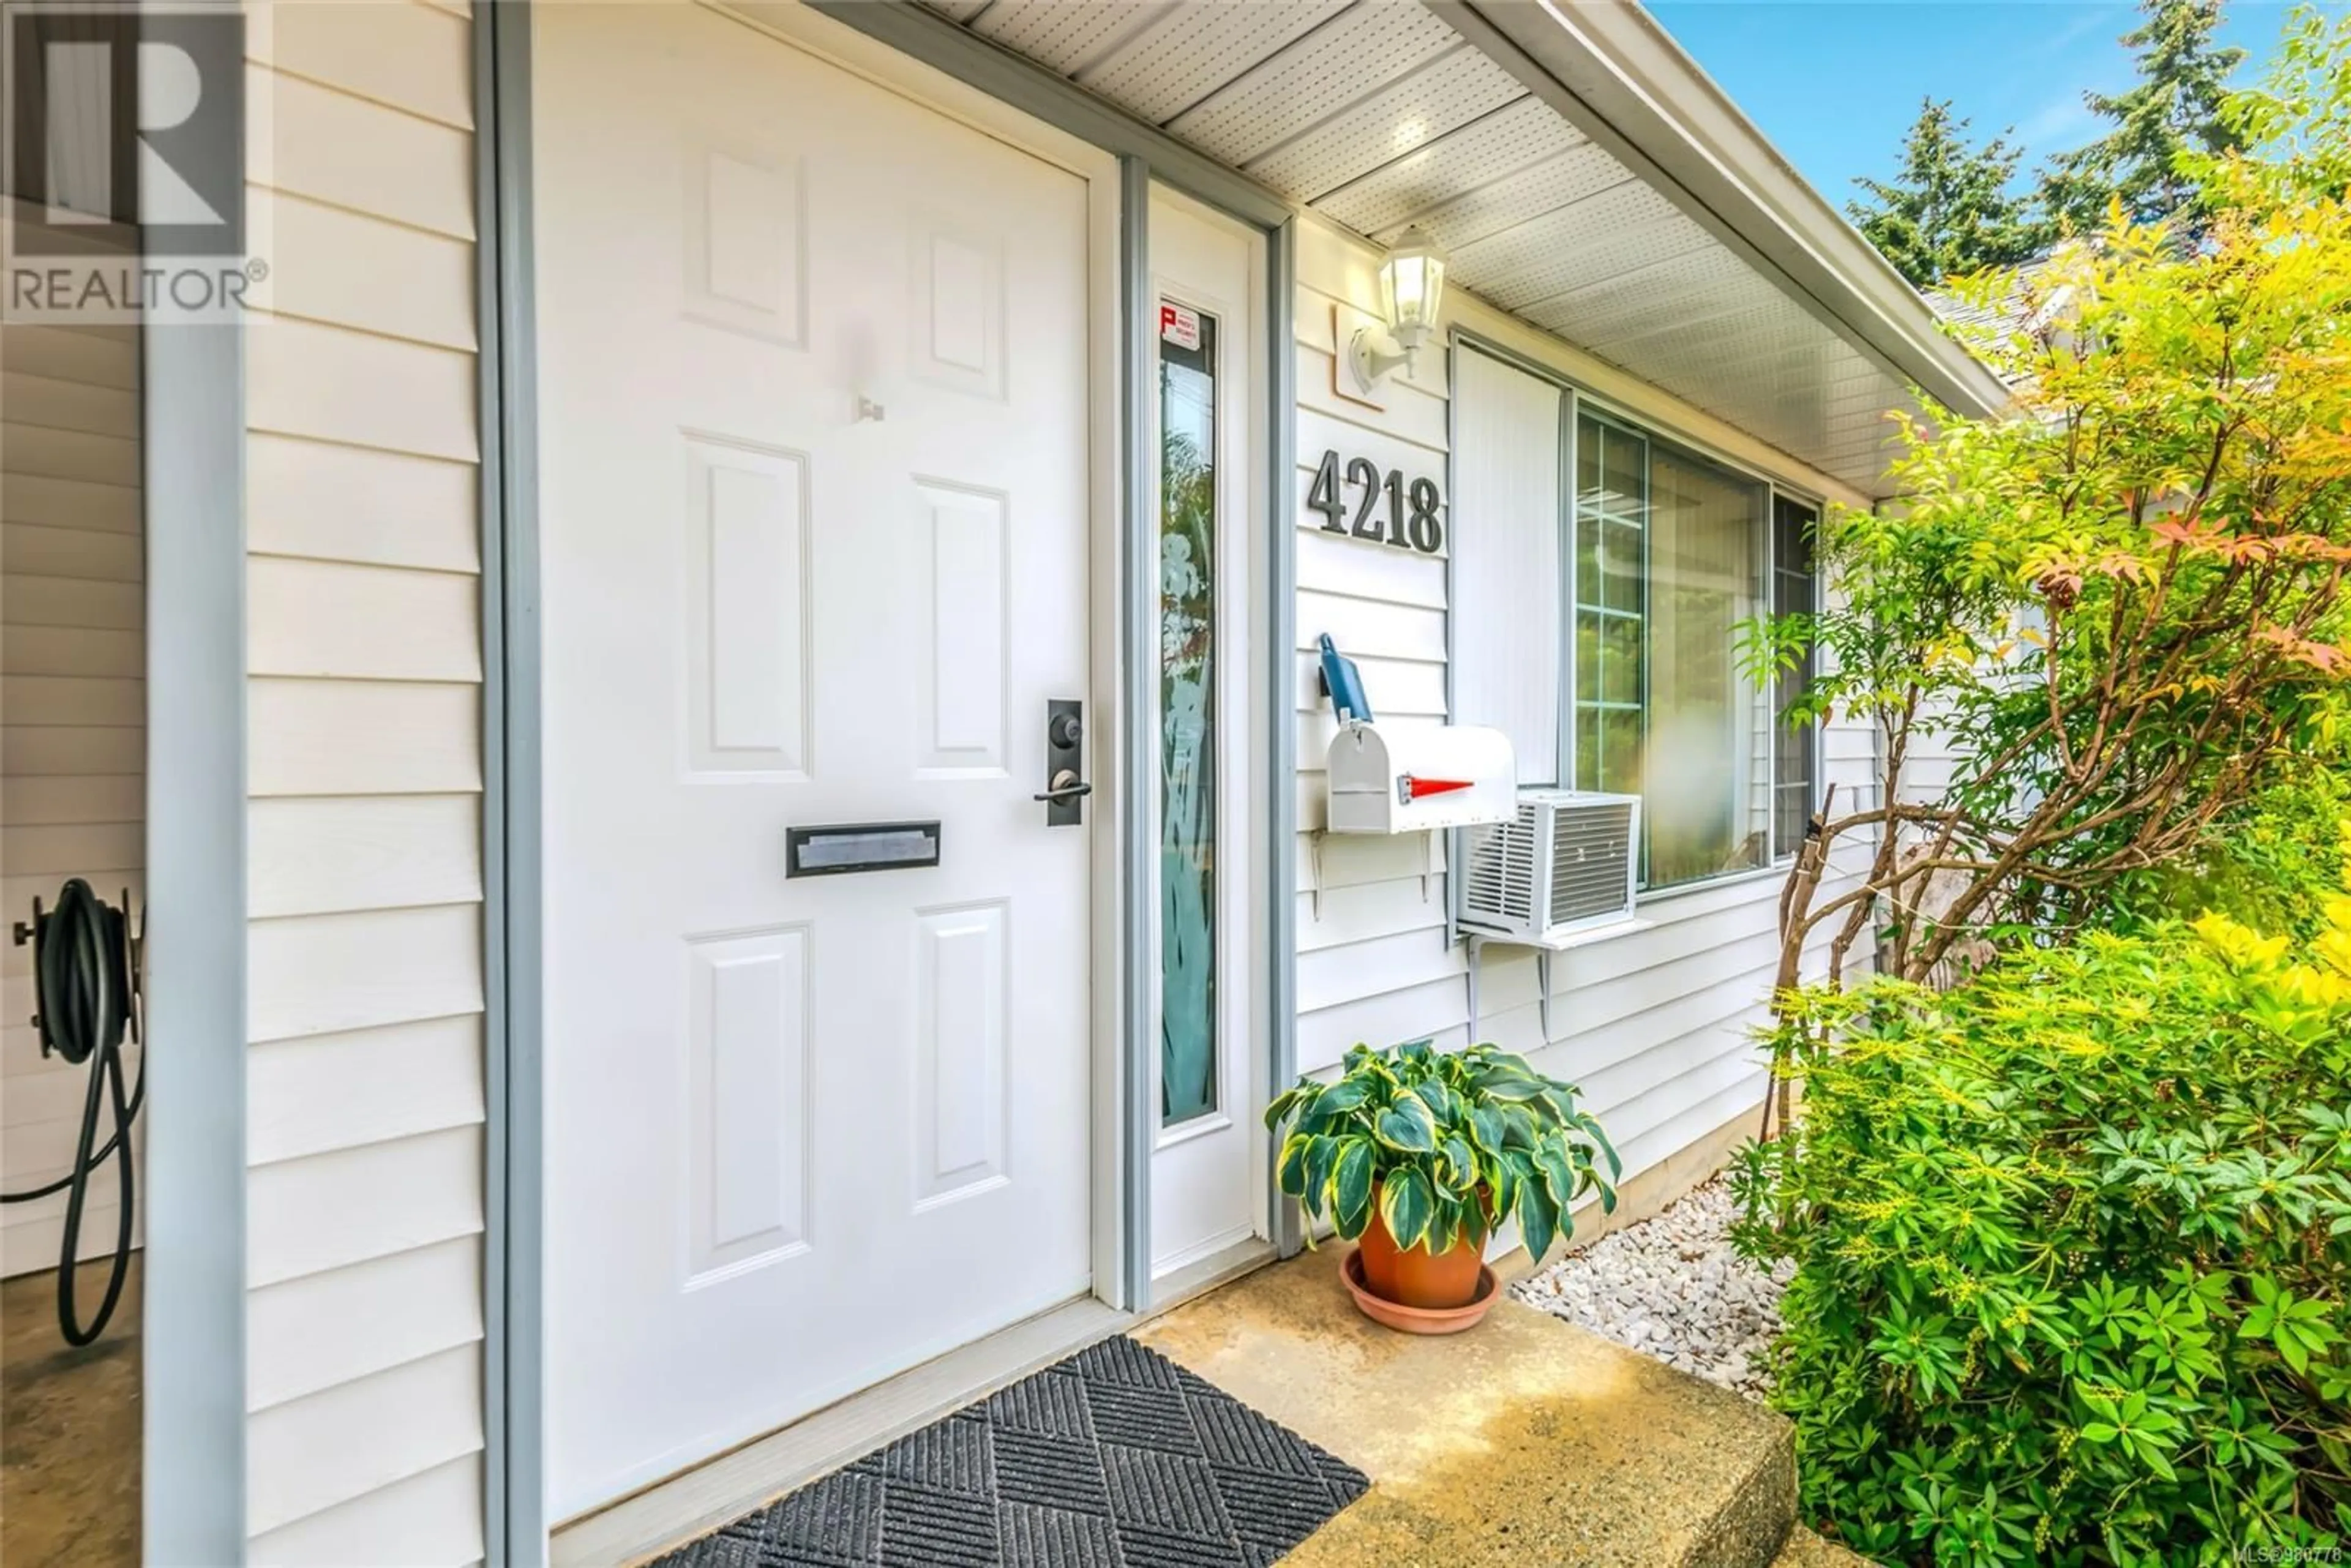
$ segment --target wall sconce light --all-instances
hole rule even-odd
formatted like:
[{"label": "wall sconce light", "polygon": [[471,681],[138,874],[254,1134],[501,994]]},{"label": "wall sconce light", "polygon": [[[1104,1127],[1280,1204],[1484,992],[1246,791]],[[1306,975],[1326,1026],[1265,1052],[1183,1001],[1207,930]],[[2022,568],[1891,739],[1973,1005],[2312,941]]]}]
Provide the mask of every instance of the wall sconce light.
[{"label": "wall sconce light", "polygon": [[1359,328],[1350,345],[1349,358],[1358,387],[1366,393],[1395,368],[1411,366],[1417,350],[1437,324],[1447,274],[1447,256],[1426,233],[1416,226],[1405,231],[1380,267],[1378,276],[1387,331]]}]

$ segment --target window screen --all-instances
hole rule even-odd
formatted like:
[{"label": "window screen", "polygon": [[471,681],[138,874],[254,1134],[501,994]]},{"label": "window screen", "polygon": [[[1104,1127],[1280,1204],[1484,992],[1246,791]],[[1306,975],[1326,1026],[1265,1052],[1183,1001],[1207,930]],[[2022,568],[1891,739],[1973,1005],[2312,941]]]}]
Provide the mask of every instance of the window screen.
[{"label": "window screen", "polygon": [[1761,866],[1770,856],[1771,737],[1766,702],[1738,667],[1737,628],[1763,606],[1766,487],[1598,416],[1578,418],[1573,598],[1574,778],[1578,788],[1643,796],[1645,886],[1662,888]]}]

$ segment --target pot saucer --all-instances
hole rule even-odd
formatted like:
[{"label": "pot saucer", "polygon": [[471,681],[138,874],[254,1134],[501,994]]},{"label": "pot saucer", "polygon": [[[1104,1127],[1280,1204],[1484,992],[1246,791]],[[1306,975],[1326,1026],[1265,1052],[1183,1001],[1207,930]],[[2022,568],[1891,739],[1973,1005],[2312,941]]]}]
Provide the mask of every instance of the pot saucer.
[{"label": "pot saucer", "polygon": [[1476,1325],[1489,1312],[1500,1292],[1491,1268],[1480,1264],[1477,1292],[1467,1305],[1448,1309],[1422,1309],[1392,1302],[1371,1292],[1364,1283],[1360,1248],[1351,1249],[1343,1261],[1342,1275],[1360,1311],[1374,1321],[1400,1332],[1426,1335],[1458,1333]]}]

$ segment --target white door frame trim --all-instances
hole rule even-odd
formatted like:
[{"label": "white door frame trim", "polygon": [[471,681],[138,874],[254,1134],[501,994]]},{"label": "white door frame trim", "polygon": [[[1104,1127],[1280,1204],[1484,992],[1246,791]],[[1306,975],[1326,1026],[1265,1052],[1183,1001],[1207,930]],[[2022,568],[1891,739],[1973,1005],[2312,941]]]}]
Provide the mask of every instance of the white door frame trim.
[{"label": "white door frame trim", "polygon": [[483,658],[483,826],[485,968],[484,1548],[489,1563],[543,1563],[548,1547],[544,1448],[542,779],[535,277],[531,139],[531,4],[507,0],[477,10],[474,27],[479,485]]},{"label": "white door frame trim", "polygon": [[[1117,1200],[1094,1205],[1094,1296],[1122,1317],[1150,1302],[1149,1161],[1157,1124],[1145,1056],[1156,1040],[1141,969],[1150,931],[1150,844],[1138,831],[1156,757],[1152,727],[1128,721],[1155,710],[1156,618],[1150,377],[1156,372],[1147,241],[1148,186],[1156,177],[1266,234],[1263,449],[1258,463],[1266,538],[1259,569],[1267,704],[1255,768],[1265,793],[1254,804],[1264,873],[1257,939],[1270,956],[1263,990],[1269,1092],[1287,1084],[1295,1062],[1295,807],[1294,530],[1285,523],[1295,460],[1293,331],[1296,218],[1272,193],[1071,85],[905,4],[810,5],[792,0],[711,0],[714,7],[1080,176],[1089,187],[1089,333],[1096,411],[1089,439],[1094,517],[1092,706],[1098,733],[1119,740],[1097,750],[1097,797],[1116,803],[1111,831],[1095,834],[1093,994],[1095,1182],[1110,1181]],[[489,1192],[486,1247],[486,1552],[493,1563],[545,1563],[551,1532],[544,1490],[542,1007],[540,668],[529,0],[476,9],[482,310],[486,695],[486,852],[491,869],[486,922],[490,978]],[[1298,1249],[1296,1221],[1278,1202],[1270,1160],[1265,1176],[1280,1252]]]}]

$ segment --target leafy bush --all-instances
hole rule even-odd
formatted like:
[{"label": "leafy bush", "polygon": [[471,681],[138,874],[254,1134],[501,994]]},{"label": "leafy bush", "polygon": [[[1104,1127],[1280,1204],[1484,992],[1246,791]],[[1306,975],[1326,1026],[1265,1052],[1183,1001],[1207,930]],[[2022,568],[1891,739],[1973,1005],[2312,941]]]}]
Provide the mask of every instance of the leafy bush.
[{"label": "leafy bush", "polygon": [[1424,1244],[1432,1254],[1484,1235],[1489,1222],[1516,1218],[1531,1257],[1540,1260],[1553,1239],[1572,1229],[1571,1207],[1588,1191],[1613,1211],[1619,1159],[1595,1118],[1577,1106],[1575,1087],[1536,1072],[1523,1058],[1486,1043],[1446,1052],[1423,1040],[1379,1051],[1361,1043],[1347,1052],[1340,1077],[1326,1082],[1304,1077],[1270,1104],[1264,1118],[1270,1131],[1293,1122],[1278,1160],[1279,1185],[1313,1221],[1329,1216],[1342,1239],[1358,1239],[1370,1223],[1376,1187],[1380,1218],[1400,1249]]},{"label": "leafy bush", "polygon": [[[2022,277],[1991,273],[1956,288],[1991,324],[1959,335],[2013,390],[2012,418],[1912,420],[1902,426],[1888,476],[1898,507],[1827,509],[1815,531],[1816,561],[1838,590],[1814,613],[1763,618],[1741,628],[1741,659],[1755,681],[1802,680],[1793,716],[1865,725],[1877,732],[1872,779],[1822,800],[1782,892],[1776,990],[1792,988],[1823,943],[1830,968],[1875,947],[1878,968],[1923,980],[1982,948],[2033,946],[2053,930],[2100,925],[2116,880],[2207,850],[2219,823],[2331,738],[2351,687],[2351,16],[2295,18],[2263,89],[2230,100],[2225,155],[2191,159],[2172,173],[2199,182],[2191,232],[2131,223],[2122,203],[2103,232],[2063,246]],[[1931,784],[1909,767],[1931,747],[1942,759]]]},{"label": "leafy bush", "polygon": [[2308,937],[2325,927],[2328,902],[2338,890],[2336,868],[2351,851],[2351,758],[2336,758],[2331,765],[2313,760],[2217,821],[2204,842],[2189,857],[2126,874],[2112,890],[2104,922],[2116,929],[2141,931],[2171,914],[2219,913],[2260,929]]},{"label": "leafy bush", "polygon": [[1807,1513],[1863,1552],[1911,1563],[2171,1563],[2228,1561],[2236,1549],[2329,1546],[2351,1530],[2351,894],[2347,872],[2323,929],[2308,940],[2262,936],[2220,915],[2015,955],[1945,997],[1896,982],[1793,997],[1781,1041],[1803,1085],[1803,1116],[1788,1139],[1750,1149],[1733,1177],[1747,1211],[1737,1239],[1751,1257],[1796,1259],[1773,1402],[1795,1419]]}]

